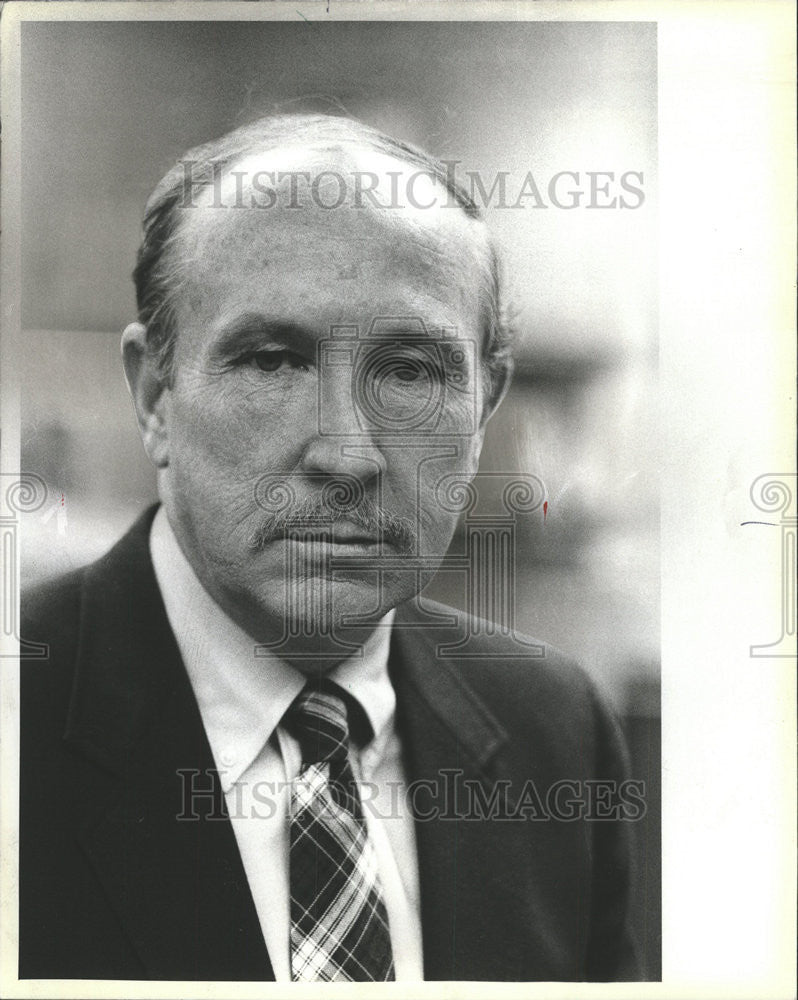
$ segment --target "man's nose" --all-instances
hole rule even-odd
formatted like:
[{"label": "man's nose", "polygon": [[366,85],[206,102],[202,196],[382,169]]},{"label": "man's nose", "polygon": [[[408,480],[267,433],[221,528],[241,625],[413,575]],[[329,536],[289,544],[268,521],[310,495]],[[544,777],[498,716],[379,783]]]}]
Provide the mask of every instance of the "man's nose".
[{"label": "man's nose", "polygon": [[316,426],[305,448],[301,463],[303,471],[310,474],[334,475],[343,474],[353,476],[364,483],[383,474],[386,468],[385,457],[375,442],[373,435],[366,424],[360,420],[351,384],[348,379],[328,376],[322,391],[319,395]]}]

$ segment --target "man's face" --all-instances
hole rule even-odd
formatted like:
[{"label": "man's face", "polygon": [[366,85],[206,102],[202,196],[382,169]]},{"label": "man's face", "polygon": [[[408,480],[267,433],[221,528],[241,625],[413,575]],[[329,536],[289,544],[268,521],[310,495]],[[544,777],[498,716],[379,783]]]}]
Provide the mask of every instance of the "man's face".
[{"label": "man's face", "polygon": [[[446,476],[475,473],[482,439],[481,294],[484,284],[484,246],[480,229],[457,208],[379,210],[350,203],[326,210],[307,198],[295,209],[285,196],[270,209],[200,207],[184,210],[180,232],[181,285],[176,298],[177,337],[173,386],[162,397],[168,460],[161,479],[162,498],[179,542],[208,592],[261,643],[287,632],[313,631],[323,621],[336,627],[349,615],[377,618],[418,591],[444,555],[458,519],[452,502],[440,503]],[[362,169],[411,171],[398,162],[374,155]],[[416,200],[424,203],[446,195],[430,183],[415,185]],[[240,170],[256,170],[259,164],[245,161]]]}]

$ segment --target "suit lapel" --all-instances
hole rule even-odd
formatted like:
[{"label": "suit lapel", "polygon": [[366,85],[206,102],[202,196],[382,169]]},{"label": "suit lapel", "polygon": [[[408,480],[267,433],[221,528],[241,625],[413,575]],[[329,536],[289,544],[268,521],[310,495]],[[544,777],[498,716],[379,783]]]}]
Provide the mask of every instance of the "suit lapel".
[{"label": "suit lapel", "polygon": [[509,786],[510,770],[504,763],[508,737],[499,722],[448,661],[437,656],[437,645],[452,642],[452,631],[440,632],[433,622],[419,628],[419,612],[406,606],[398,611],[391,651],[391,676],[397,695],[397,724],[405,746],[408,783],[420,790],[413,798],[416,815],[416,839],[418,852],[425,980],[531,980],[530,962],[537,964],[543,979],[549,958],[554,958],[544,916],[538,913],[534,888],[537,877],[530,863],[529,832],[524,823],[468,817],[469,799],[462,790],[479,786],[486,799],[503,779]]},{"label": "suit lapel", "polygon": [[230,979],[233,968],[238,979],[261,980],[274,978],[199,712],[163,607],[147,548],[151,510],[106,558],[88,571],[84,587],[78,664],[65,736],[67,742],[114,777],[103,800],[93,804],[79,833],[80,841],[124,929],[152,979]]}]

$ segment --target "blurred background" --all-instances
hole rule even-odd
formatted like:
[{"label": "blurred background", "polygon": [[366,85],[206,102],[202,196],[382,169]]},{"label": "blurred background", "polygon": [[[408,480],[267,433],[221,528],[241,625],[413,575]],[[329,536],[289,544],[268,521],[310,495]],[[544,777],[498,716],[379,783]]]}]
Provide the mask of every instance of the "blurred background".
[{"label": "blurred background", "polygon": [[[535,474],[546,486],[548,507],[517,518],[516,626],[575,655],[596,678],[620,715],[630,743],[633,776],[646,782],[648,813],[637,826],[639,860],[634,912],[649,978],[660,975],[659,549],[656,254],[656,25],[647,23],[324,23],[299,21],[255,23],[23,23],[22,63],[23,291],[22,468],[45,479],[50,497],[40,516],[24,519],[23,579],[28,584],[101,555],[156,496],[154,475],[141,447],[119,360],[119,334],[135,314],[132,273],[144,202],[158,180],[186,149],[273,110],[341,110],[458,164],[458,176],[477,171],[487,193],[502,174],[506,197],[496,187],[485,212],[508,265],[518,367],[509,396],[488,428],[481,471]],[[614,174],[600,205],[622,194],[632,209],[591,207],[589,171]],[[445,572],[428,587],[429,596],[463,607],[463,582]],[[584,191],[573,209],[554,205],[547,185],[562,170],[580,175],[557,182],[561,205],[573,204],[569,191]],[[620,190],[620,175],[633,171],[642,199]],[[530,172],[540,196],[519,197]]]}]

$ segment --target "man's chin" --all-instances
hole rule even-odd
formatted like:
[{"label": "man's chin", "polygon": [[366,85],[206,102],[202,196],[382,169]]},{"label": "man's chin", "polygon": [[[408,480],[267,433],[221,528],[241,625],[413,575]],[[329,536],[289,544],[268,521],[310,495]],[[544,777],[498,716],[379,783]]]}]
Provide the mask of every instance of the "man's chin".
[{"label": "man's chin", "polygon": [[332,579],[325,577],[309,577],[280,582],[278,594],[272,585],[260,601],[260,626],[257,630],[259,640],[268,645],[287,643],[297,640],[305,640],[322,645],[329,639],[346,644],[362,642],[386,613],[405,597],[379,585],[374,578],[364,579],[362,574],[349,574],[343,573]]}]

